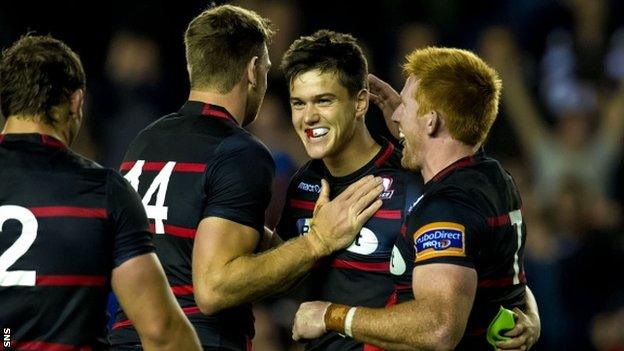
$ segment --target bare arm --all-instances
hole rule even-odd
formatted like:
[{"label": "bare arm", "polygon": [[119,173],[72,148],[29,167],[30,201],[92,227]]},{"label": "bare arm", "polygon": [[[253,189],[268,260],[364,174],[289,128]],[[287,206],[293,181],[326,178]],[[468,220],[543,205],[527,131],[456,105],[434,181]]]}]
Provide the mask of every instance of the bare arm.
[{"label": "bare arm", "polygon": [[358,308],[355,314],[352,327],[353,335],[356,340],[376,345],[386,349],[399,350],[408,350],[419,349],[428,350],[453,349],[462,338],[472,306],[476,290],[477,277],[476,272],[472,269],[461,266],[448,264],[429,264],[416,267],[413,273],[413,288],[415,300],[400,304],[388,309],[378,309]]},{"label": "bare arm", "polygon": [[112,275],[112,287],[125,313],[133,323],[140,337],[143,347],[147,350],[200,350],[199,341],[195,332],[174,297],[168,285],[164,272],[155,254],[151,253],[131,258],[113,270]]},{"label": "bare arm", "polygon": [[246,302],[250,302],[279,291],[284,286],[289,286],[309,270],[318,259],[334,251],[348,246],[362,226],[380,207],[382,202],[377,199],[382,189],[380,180],[372,177],[365,177],[351,186],[329,203],[329,186],[323,180],[323,188],[316,205],[308,234],[288,241],[277,248],[258,254],[252,254],[258,239],[258,233],[252,228],[224,219],[213,217],[206,218],[200,223],[193,250],[193,283],[195,291],[195,297],[202,312],[208,314]]},{"label": "bare arm", "polygon": [[602,138],[611,145],[613,145],[615,150],[621,150],[621,145],[624,140],[624,79],[620,84],[618,91],[613,94],[607,103],[605,108],[603,120],[600,126],[599,137]]},{"label": "bare arm", "polygon": [[[413,275],[413,288],[415,299],[389,308],[377,309],[358,307],[352,319],[352,333],[354,339],[391,350],[452,350],[460,341],[464,332],[476,292],[477,277],[475,269],[450,264],[435,263],[415,267]],[[293,334],[293,338],[317,338],[325,332],[325,324],[323,320],[327,303],[313,302],[302,305],[297,313]]]},{"label": "bare arm", "polygon": [[527,155],[533,157],[537,151],[538,143],[548,138],[548,130],[523,80],[521,69],[520,53],[515,44],[515,40],[508,30],[501,28],[494,28],[487,31],[483,39],[483,50],[488,62],[492,64],[499,72],[503,81],[503,102],[510,121],[520,140],[521,144]]}]

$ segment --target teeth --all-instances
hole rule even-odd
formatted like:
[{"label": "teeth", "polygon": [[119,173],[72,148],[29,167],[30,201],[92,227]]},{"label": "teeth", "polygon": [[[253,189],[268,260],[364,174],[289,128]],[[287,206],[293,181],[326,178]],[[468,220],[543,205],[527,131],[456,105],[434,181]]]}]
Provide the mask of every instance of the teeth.
[{"label": "teeth", "polygon": [[401,138],[405,138],[405,134],[404,136],[403,132],[400,131],[399,136]]},{"label": "teeth", "polygon": [[319,137],[324,135],[328,133],[330,129],[326,128],[320,127],[319,128],[307,129],[306,131],[308,136],[311,137]]}]

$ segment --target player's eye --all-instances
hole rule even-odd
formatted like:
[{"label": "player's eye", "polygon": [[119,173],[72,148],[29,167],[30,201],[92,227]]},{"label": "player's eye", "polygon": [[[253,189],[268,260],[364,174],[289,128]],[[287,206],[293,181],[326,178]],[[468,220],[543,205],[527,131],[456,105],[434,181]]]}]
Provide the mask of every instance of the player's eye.
[{"label": "player's eye", "polygon": [[302,109],[305,105],[302,101],[298,100],[291,100],[291,107],[294,109]]},{"label": "player's eye", "polygon": [[322,106],[327,106],[331,104],[332,102],[332,100],[327,98],[322,98],[318,100],[318,104]]}]

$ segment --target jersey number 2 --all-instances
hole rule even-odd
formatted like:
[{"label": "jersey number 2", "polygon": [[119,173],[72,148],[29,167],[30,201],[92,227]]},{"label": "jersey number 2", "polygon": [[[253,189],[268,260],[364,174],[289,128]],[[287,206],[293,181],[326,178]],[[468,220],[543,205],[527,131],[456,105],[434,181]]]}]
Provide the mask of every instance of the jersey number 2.
[{"label": "jersey number 2", "polygon": [[36,282],[36,271],[33,270],[29,271],[24,270],[20,271],[8,271],[8,268],[27,252],[34,242],[37,236],[38,224],[37,220],[33,213],[24,207],[11,205],[0,206],[0,233],[5,222],[11,219],[19,221],[22,225],[22,229],[19,237],[5,252],[0,255],[0,286],[34,286]]},{"label": "jersey number 2", "polygon": [[[168,207],[164,205],[167,190],[170,178],[176,163],[169,160],[156,176],[143,197],[142,202],[146,211],[147,217],[154,220],[155,224],[155,234],[165,234],[163,221],[167,219],[168,211]],[[138,192],[139,178],[141,176],[145,162],[144,160],[138,160],[124,177],[128,180],[133,188]],[[149,205],[157,189],[155,205]]]}]

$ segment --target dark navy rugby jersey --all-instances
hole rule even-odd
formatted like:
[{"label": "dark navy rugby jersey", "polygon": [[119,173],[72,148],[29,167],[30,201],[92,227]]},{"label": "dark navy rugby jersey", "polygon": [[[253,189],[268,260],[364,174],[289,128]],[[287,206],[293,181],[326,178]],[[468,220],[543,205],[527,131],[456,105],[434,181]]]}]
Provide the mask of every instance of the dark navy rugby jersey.
[{"label": "dark navy rugby jersey", "polygon": [[525,288],[526,282],[523,266],[523,257],[526,235],[526,229],[521,212],[521,199],[512,178],[497,161],[480,154],[460,159],[442,171],[425,185],[422,198],[414,204],[407,218],[407,232],[398,238],[392,259],[396,285],[395,303],[413,299],[412,288],[412,272],[415,266],[433,263],[449,263],[474,268],[479,276],[475,300],[464,336],[457,350],[485,350],[490,348],[484,333],[501,305],[507,308],[519,307],[525,309]]},{"label": "dark navy rugby jersey", "polygon": [[[197,102],[189,101],[176,113],[163,117],[142,131],[131,144],[120,168],[122,172],[141,196],[153,231],[157,254],[162,264],[174,295],[196,330],[203,346],[231,350],[245,350],[254,333],[251,304],[244,304],[209,316],[201,314],[194,299],[192,281],[192,250],[197,227],[200,221],[207,217],[221,217],[254,228],[262,234],[264,222],[264,212],[270,200],[274,166],[273,159],[265,146],[237,124],[234,118],[222,107]],[[122,311],[118,311],[111,335],[112,345],[139,344],[138,335]]]},{"label": "dark navy rugby jersey", "polygon": [[[401,228],[408,205],[415,201],[420,194],[422,186],[422,181],[419,175],[403,170],[400,163],[401,154],[391,143],[383,142],[382,149],[371,161],[350,175],[342,177],[333,177],[329,172],[321,160],[312,160],[302,167],[291,180],[284,209],[276,231],[284,239],[307,233],[308,227],[321,186],[321,179],[327,179],[331,189],[330,193],[332,198],[338,195],[351,184],[365,176],[371,174],[383,178],[384,190],[380,196],[383,200],[383,205],[363,227],[351,246],[320,261],[311,272],[308,281],[313,290],[311,298],[356,306],[383,307],[393,290],[389,266],[392,249]],[[307,344],[306,350],[374,350],[369,346],[365,346],[349,338],[343,337],[336,333],[329,333],[324,336]]]},{"label": "dark navy rugby jersey", "polygon": [[10,334],[13,350],[102,350],[106,348],[106,307],[112,269],[133,257],[153,251],[147,220],[139,198],[127,182],[114,170],[106,169],[70,151],[59,141],[49,136],[38,134],[0,134],[0,326],[4,334]]}]

